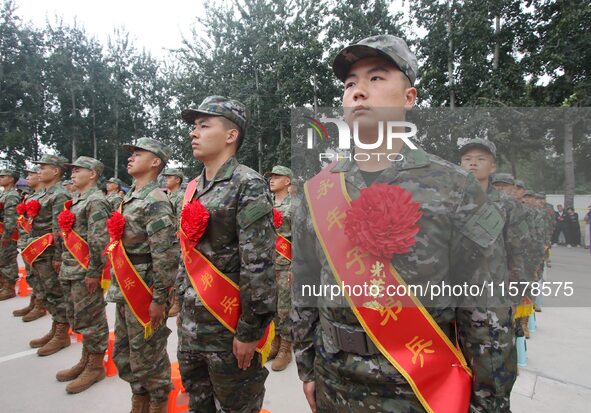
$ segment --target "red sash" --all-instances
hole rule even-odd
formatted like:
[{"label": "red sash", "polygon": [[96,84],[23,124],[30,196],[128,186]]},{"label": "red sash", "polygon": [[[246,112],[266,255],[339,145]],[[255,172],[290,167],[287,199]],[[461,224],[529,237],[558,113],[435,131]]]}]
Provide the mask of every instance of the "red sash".
[{"label": "red sash", "polygon": [[[67,248],[70,253],[83,268],[87,271],[90,261],[90,256],[88,244],[77,232],[72,229],[69,231],[62,231],[62,235],[64,242],[65,247]],[[67,200],[64,205],[64,210],[69,210],[74,200]]]},{"label": "red sash", "polygon": [[[148,287],[135,268],[129,259],[121,241],[112,239],[106,249],[109,258],[110,266],[125,300],[138,321],[144,328],[144,338],[147,339],[153,334],[153,329],[149,312],[149,308],[153,298],[152,290]],[[119,208],[120,213],[122,209],[122,203]]]},{"label": "red sash", "polygon": [[[18,241],[19,237],[18,231],[19,230],[15,229],[11,237],[12,240],[14,241]],[[0,224],[0,235],[4,233],[4,225],[1,221]],[[17,221],[18,223],[18,218]]]},{"label": "red sash", "polygon": [[284,237],[280,235],[278,235],[276,239],[276,250],[278,254],[279,254],[290,261],[292,260],[292,246],[291,242]]},{"label": "red sash", "polygon": [[[220,271],[204,256],[194,246],[182,229],[182,225],[179,225],[179,236],[183,260],[190,281],[201,301],[210,313],[225,327],[235,334],[241,312],[240,289],[237,285]],[[256,351],[260,353],[262,364],[266,362],[274,335],[274,325],[272,321],[267,327],[262,338],[257,344]],[[197,189],[197,180],[195,179],[188,184],[184,197],[183,206],[191,201]]]},{"label": "red sash", "polygon": [[17,224],[28,234],[30,233],[31,229],[31,224],[26,218],[24,215],[19,215],[17,218]]},{"label": "red sash", "polygon": [[357,319],[373,342],[383,355],[406,379],[423,406],[428,412],[447,413],[468,412],[471,394],[471,372],[460,350],[456,348],[416,297],[412,296],[388,296],[385,292],[405,283],[390,262],[378,259],[352,245],[345,234],[343,221],[350,206],[351,200],[347,192],[343,173],[331,173],[334,162],[305,184],[305,193],[316,233],[338,284],[342,282],[354,291],[356,286],[383,286],[383,296],[346,297]]},{"label": "red sash", "polygon": [[46,249],[50,246],[54,244],[53,234],[49,233],[35,239],[23,250],[21,254],[24,260],[30,265],[41,255],[43,254]]}]

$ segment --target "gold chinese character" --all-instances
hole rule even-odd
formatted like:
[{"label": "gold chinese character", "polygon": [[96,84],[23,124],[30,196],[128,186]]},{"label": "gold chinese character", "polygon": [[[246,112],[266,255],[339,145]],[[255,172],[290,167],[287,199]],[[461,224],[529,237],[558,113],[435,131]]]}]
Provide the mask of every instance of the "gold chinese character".
[{"label": "gold chinese character", "polygon": [[124,264],[124,262],[122,258],[117,258],[115,264],[116,264],[116,268],[119,269],[123,268]]},{"label": "gold chinese character", "polygon": [[329,231],[335,224],[337,225],[339,229],[343,229],[343,225],[342,221],[346,218],[346,214],[343,212],[339,211],[338,207],[335,207],[335,208],[329,211],[326,218],[329,224],[328,227]]},{"label": "gold chinese character", "polygon": [[44,247],[48,245],[48,243],[47,239],[43,239],[42,243],[42,247],[43,245]]},{"label": "gold chinese character", "polygon": [[211,273],[207,272],[206,272],[202,274],[201,279],[201,280],[203,287],[204,290],[207,290],[207,288],[212,286],[213,281],[213,277]]},{"label": "gold chinese character", "polygon": [[358,270],[354,272],[356,275],[360,275],[364,273],[366,268],[363,259],[369,256],[369,253],[363,251],[357,246],[348,251],[346,255],[349,260],[346,264],[346,268],[349,269],[355,264],[359,265],[358,266]]},{"label": "gold chinese character", "polygon": [[37,249],[35,248],[31,248],[31,252],[33,255],[37,254]]},{"label": "gold chinese character", "polygon": [[422,353],[429,354],[434,353],[435,350],[427,348],[432,345],[432,340],[430,340],[425,343],[425,339],[420,339],[416,335],[408,344],[407,342],[405,346],[413,355],[412,361],[415,365],[418,357],[420,361],[420,367],[422,368],[424,364],[424,358]]},{"label": "gold chinese character", "polygon": [[82,248],[82,245],[80,243],[76,243],[74,246],[74,249],[79,252]]},{"label": "gold chinese character", "polygon": [[373,278],[374,277],[385,277],[385,274],[383,270],[384,269],[384,265],[381,261],[376,261],[372,266],[370,271]]},{"label": "gold chinese character", "polygon": [[191,264],[192,262],[192,258],[190,256],[189,251],[187,251],[183,253],[183,255],[184,259],[187,264]]},{"label": "gold chinese character", "polygon": [[334,183],[328,179],[325,179],[320,182],[319,187],[317,191],[317,199],[319,199],[322,197],[327,195],[330,188],[334,187]]},{"label": "gold chinese character", "polygon": [[287,250],[287,245],[285,244],[280,244],[280,247],[281,251],[286,252]]},{"label": "gold chinese character", "polygon": [[380,311],[380,315],[384,318],[380,324],[384,327],[391,319],[396,322],[398,319],[397,315],[402,311],[402,304],[399,300],[395,301],[392,297],[388,297],[385,302],[386,306],[381,306]]},{"label": "gold chinese character", "polygon": [[224,309],[224,313],[232,313],[233,309],[238,306],[237,299],[238,298],[234,297],[225,296],[221,303]]},{"label": "gold chinese character", "polygon": [[372,297],[377,298],[382,296],[385,289],[384,285],[385,283],[386,282],[382,279],[376,278],[370,280],[370,288],[369,295]]},{"label": "gold chinese character", "polygon": [[131,288],[135,287],[135,280],[131,279],[127,278],[129,279],[125,279],[124,283],[124,287],[127,291],[128,290]]}]

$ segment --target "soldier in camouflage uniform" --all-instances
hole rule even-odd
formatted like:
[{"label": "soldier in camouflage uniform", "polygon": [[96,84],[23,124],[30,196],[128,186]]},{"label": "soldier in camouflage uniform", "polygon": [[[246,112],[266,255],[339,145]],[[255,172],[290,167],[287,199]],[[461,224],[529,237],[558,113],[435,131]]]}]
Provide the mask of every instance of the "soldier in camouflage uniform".
[{"label": "soldier in camouflage uniform", "polygon": [[80,361],[72,367],[57,373],[56,377],[59,382],[73,381],[66,386],[66,391],[71,394],[82,392],[105,377],[103,358],[108,345],[109,330],[106,315],[102,288],[100,288],[100,279],[106,259],[103,254],[105,248],[109,241],[106,223],[111,211],[111,206],[102,192],[96,185],[104,169],[104,165],[99,161],[91,157],[81,156],[74,163],[66,165],[72,168],[72,179],[79,193],[68,210],[75,215],[75,222],[72,229],[88,244],[89,262],[88,268],[84,268],[72,254],[68,248],[64,248],[59,278],[66,298],[68,318],[73,331],[83,335],[82,355]]},{"label": "soldier in camouflage uniform", "polygon": [[16,207],[20,202],[21,198],[16,188],[16,183],[19,179],[19,175],[15,169],[7,168],[0,171],[0,185],[5,189],[0,194],[0,301],[6,300],[16,296],[15,285],[19,277],[17,259],[17,241],[13,239],[14,233],[18,234],[17,227],[17,216]]},{"label": "soldier in camouflage uniform", "polygon": [[172,207],[166,195],[158,186],[157,178],[172,154],[162,142],[148,138],[140,138],[135,145],[122,145],[133,154],[128,159],[128,173],[135,178],[134,184],[126,195],[121,206],[121,212],[125,219],[125,228],[122,238],[122,243],[133,266],[153,294],[150,312],[153,334],[146,340],[144,328],[138,320],[125,300],[112,269],[112,282],[108,291],[107,301],[116,303],[115,342],[113,356],[120,378],[130,383],[132,394],[132,413],[145,412],[149,408],[150,413],[165,412],[171,384],[170,375],[170,363],[166,348],[168,335],[172,332],[166,325],[166,314],[171,296],[171,292],[178,266],[179,256],[175,235],[176,229]]},{"label": "soldier in camouflage uniform", "polygon": [[106,181],[107,196],[106,194],[107,199],[111,205],[112,211],[116,211],[119,207],[123,199],[119,193],[123,186],[123,182],[119,179],[114,177]]},{"label": "soldier in camouflage uniform", "polygon": [[[301,294],[303,285],[335,285],[335,278],[314,230],[307,203],[303,203],[293,216],[292,306],[291,317],[296,358],[300,378],[304,383],[304,392],[313,411],[324,412],[425,412],[424,408],[407,381],[371,342],[344,297],[306,297]],[[390,162],[384,157],[369,167],[353,160],[341,160],[331,169],[331,173],[343,173],[347,191],[353,200],[359,197],[360,190],[374,183],[397,185],[412,193],[413,201],[420,204],[422,215],[418,222],[420,230],[409,253],[394,256],[392,263],[407,284],[426,286],[428,282],[442,283],[492,281],[506,277],[506,258],[492,248],[505,225],[502,216],[487,200],[486,195],[470,173],[419,148],[412,150],[395,141],[390,151],[402,153],[403,159],[399,162]],[[345,85],[343,102],[349,121],[356,116],[365,121],[363,111],[358,115],[347,109],[360,104],[371,111],[371,107],[412,108],[416,97],[415,80],[418,67],[417,60],[402,39],[388,35],[369,37],[337,54],[333,64],[333,71]],[[506,373],[497,349],[485,346],[468,360],[469,366],[488,366],[480,370],[474,370],[470,412],[495,412],[505,408],[496,397],[491,397],[492,390],[507,394],[503,386],[511,388],[513,375]],[[479,325],[493,321],[472,319],[473,310],[457,307],[454,299],[445,299],[432,306],[425,302],[426,309],[451,341],[455,342],[455,325],[462,339],[461,345],[469,344],[506,342],[502,335],[510,333],[500,325],[491,338],[489,329],[482,329]],[[375,121],[366,119],[373,129],[376,134]],[[368,143],[376,142],[375,135],[368,138]],[[487,389],[482,395],[476,391]]]},{"label": "soldier in camouflage uniform", "polygon": [[[272,365],[273,371],[280,371],[284,370],[292,359],[292,339],[291,330],[289,326],[289,313],[291,309],[291,290],[289,284],[289,276],[290,260],[278,253],[277,252],[275,263],[275,272],[277,287],[277,316],[275,317],[276,335],[271,348],[269,359],[275,358]],[[278,234],[291,241],[291,196],[288,191],[291,184],[292,172],[288,167],[278,165],[272,168],[272,171],[266,174],[270,177],[269,183],[270,189],[274,197],[274,207],[282,214],[282,221],[281,225],[277,230]]]},{"label": "soldier in camouflage uniform", "polygon": [[[15,317],[24,317],[21,319],[25,322],[33,321],[45,315],[46,311],[43,305],[42,298],[42,291],[39,285],[38,278],[38,274],[29,266],[27,262],[24,262],[25,269],[27,274],[27,283],[32,288],[32,292],[29,303],[26,307],[12,311]],[[24,205],[28,201],[37,199],[42,190],[38,175],[39,168],[35,166],[32,168],[24,170],[27,174],[26,180],[31,192],[25,196],[22,202]],[[29,235],[21,225],[19,225],[19,239],[17,245],[18,249],[21,251],[27,246]],[[23,215],[26,217],[26,213]]]},{"label": "soldier in camouflage uniform", "polygon": [[210,96],[205,99],[197,109],[187,109],[182,112],[182,119],[194,128],[191,133],[193,156],[204,163],[204,170],[198,178],[196,197],[210,214],[207,228],[196,248],[220,271],[240,287],[241,313],[235,334],[222,325],[205,307],[190,282],[183,264],[178,268],[182,281],[179,293],[181,308],[178,320],[179,336],[178,358],[183,384],[189,396],[190,412],[258,412],[261,408],[265,391],[264,384],[269,371],[261,365],[261,355],[254,350],[275,315],[276,307],[276,293],[274,269],[276,235],[272,220],[272,201],[265,181],[261,175],[238,162],[235,155],[243,140],[247,121],[246,107],[238,101],[218,96]]},{"label": "soldier in camouflage uniform", "polygon": [[65,202],[71,198],[62,186],[60,181],[65,167],[66,159],[60,156],[52,155],[43,155],[40,161],[32,162],[40,165],[39,178],[44,188],[38,199],[40,206],[40,210],[32,222],[32,227],[29,237],[29,245],[37,238],[46,234],[53,234],[53,245],[47,248],[32,264],[32,270],[38,274],[39,283],[41,287],[44,305],[52,316],[53,322],[50,332],[44,336],[29,343],[32,348],[39,348],[38,355],[43,356],[50,355],[70,345],[69,328],[65,297],[58,278],[58,274],[60,269],[63,249],[63,243],[58,222],[58,215],[63,210]]},{"label": "soldier in camouflage uniform", "polygon": [[[551,269],[551,263],[550,252],[552,245],[552,237],[556,228],[556,220],[555,215],[554,206],[546,201],[546,193],[540,193],[542,204],[546,213],[547,228],[549,232],[549,238],[550,239],[546,238],[546,246],[547,246],[545,254],[546,265]],[[535,309],[538,311],[538,308]]]},{"label": "soldier in camouflage uniform", "polygon": [[[528,237],[529,233],[524,209],[515,199],[495,188],[492,184],[492,175],[496,169],[496,147],[492,141],[476,138],[468,141],[460,148],[461,166],[473,173],[487,194],[489,199],[499,210],[504,218],[505,224],[503,231],[497,241],[506,252],[508,270],[506,279],[497,279],[496,282],[504,282],[507,289],[511,282],[525,281],[525,260],[527,246],[530,241]],[[515,342],[513,317],[514,308],[522,301],[522,296],[510,296],[506,294],[499,303],[498,307],[483,310],[479,308],[475,309],[475,317],[479,315],[481,319],[498,320],[491,332],[490,337],[498,337],[499,341],[495,344],[501,349],[498,355],[501,359],[503,367],[504,383],[514,383],[517,373],[517,362]],[[490,397],[498,398],[499,411],[509,411],[511,386],[506,384],[496,391],[489,392]],[[464,347],[468,351],[479,351],[483,346],[473,346],[468,342]],[[487,389],[473,390],[482,395],[486,394]],[[505,334],[500,334],[494,330],[503,330]]]},{"label": "soldier in camouflage uniform", "polygon": [[[166,168],[162,174],[165,178],[165,185],[168,191],[167,195],[171,203],[175,217],[175,223],[178,227],[181,212],[184,193],[181,188],[184,176],[183,172],[177,168]],[[175,292],[173,295],[173,302],[169,312],[169,317],[176,317],[180,311],[180,307],[177,292],[179,287],[180,277],[177,277],[177,281],[175,283]]]}]

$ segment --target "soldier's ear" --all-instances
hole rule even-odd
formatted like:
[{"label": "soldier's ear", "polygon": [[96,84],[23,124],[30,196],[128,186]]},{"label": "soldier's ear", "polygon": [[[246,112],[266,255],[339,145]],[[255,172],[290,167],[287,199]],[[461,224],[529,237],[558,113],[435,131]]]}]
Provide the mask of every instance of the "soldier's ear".
[{"label": "soldier's ear", "polygon": [[238,129],[234,128],[227,130],[228,134],[226,138],[226,143],[231,144],[237,141],[238,137],[239,137],[239,133]]}]

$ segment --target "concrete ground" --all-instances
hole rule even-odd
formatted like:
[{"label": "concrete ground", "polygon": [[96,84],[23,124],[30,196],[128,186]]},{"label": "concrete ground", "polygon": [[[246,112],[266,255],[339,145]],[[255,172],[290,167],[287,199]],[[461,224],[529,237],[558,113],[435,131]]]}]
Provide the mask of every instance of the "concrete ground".
[{"label": "concrete ground", "polygon": [[[130,407],[130,393],[128,385],[117,377],[108,378],[79,395],[68,395],[65,391],[65,384],[55,381],[55,373],[60,369],[69,367],[77,361],[81,350],[81,344],[74,342],[69,348],[49,357],[39,357],[28,346],[29,340],[45,334],[51,325],[48,316],[30,323],[23,323],[20,319],[12,316],[12,310],[26,305],[28,298],[18,298],[0,302],[0,396],[2,400],[0,412],[58,412],[63,413],[128,412]],[[550,307],[548,302],[542,313],[537,313],[537,330],[527,342],[529,363],[527,367],[521,369],[512,396],[512,409],[513,413],[591,412],[591,358],[588,353],[591,340],[591,307],[564,307],[569,303],[561,301],[562,307]],[[573,281],[575,291],[581,303],[587,297],[591,297],[591,255],[588,250],[558,247],[553,249],[553,265],[546,277],[548,281]],[[264,404],[264,408],[273,413],[303,413],[309,411],[297,375],[295,363],[291,363],[287,370],[277,373],[270,370]],[[168,347],[171,360],[176,360],[176,329],[173,320],[168,320],[168,326],[173,329]],[[111,304],[107,308],[110,325],[113,329],[114,308]]]}]

